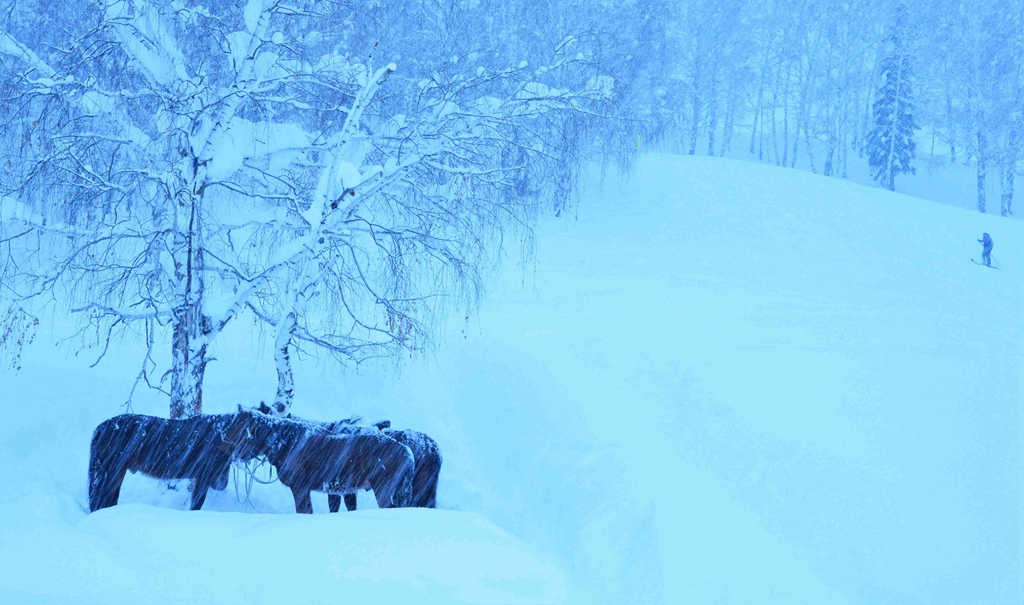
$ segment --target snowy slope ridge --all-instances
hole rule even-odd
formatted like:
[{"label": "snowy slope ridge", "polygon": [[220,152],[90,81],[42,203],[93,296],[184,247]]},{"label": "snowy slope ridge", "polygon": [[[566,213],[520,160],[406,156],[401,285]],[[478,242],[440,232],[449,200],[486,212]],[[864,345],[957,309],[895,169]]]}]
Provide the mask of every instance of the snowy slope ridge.
[{"label": "snowy slope ridge", "polygon": [[[344,595],[447,602],[636,603],[1008,603],[1021,601],[1021,314],[1021,224],[797,171],[706,157],[647,155],[626,178],[608,177],[601,189],[596,171],[575,218],[545,220],[535,266],[505,268],[479,316],[453,324],[437,354],[395,370],[369,367],[343,374],[309,358],[297,368],[295,412],[322,420],[357,414],[428,432],[444,452],[438,511],[369,511],[301,518],[291,513],[291,496],[280,484],[254,485],[246,503],[233,488],[211,493],[203,512],[183,512],[188,495],[135,475],[126,480],[121,506],[88,516],[83,511],[89,434],[97,422],[118,412],[137,369],[136,349],[124,347],[93,370],[62,348],[37,346],[26,352],[21,374],[1,374],[6,407],[0,438],[0,602],[80,603],[290,602],[285,581],[296,580],[295,602],[336,602]],[[213,353],[204,399],[211,414],[255,403],[275,391],[269,340],[236,328]],[[1001,271],[975,266],[982,231],[992,234]],[[167,403],[144,393],[133,411],[164,415]],[[326,497],[318,495],[314,509],[325,512]],[[41,342],[56,335],[41,328]]]},{"label": "snowy slope ridge", "polygon": [[[1020,224],[805,173],[712,158],[648,155],[628,179],[584,198],[577,222],[545,224],[535,273],[513,276],[463,343],[442,354],[438,400],[452,399],[460,421],[479,427],[492,417],[540,448],[515,462],[522,480],[491,488],[500,495],[484,507],[498,523],[532,537],[552,528],[574,575],[606,602],[785,603],[1007,603],[1021,600],[1020,442],[1021,230]],[[493,477],[506,464],[501,451],[480,455],[491,435],[475,440],[481,477]],[[992,234],[1001,271],[975,266],[982,231]],[[487,390],[487,406],[465,399]]]}]

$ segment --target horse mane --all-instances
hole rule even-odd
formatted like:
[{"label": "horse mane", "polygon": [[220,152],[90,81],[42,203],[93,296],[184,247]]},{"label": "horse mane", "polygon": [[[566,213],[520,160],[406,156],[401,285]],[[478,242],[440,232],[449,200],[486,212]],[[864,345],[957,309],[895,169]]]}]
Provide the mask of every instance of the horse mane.
[{"label": "horse mane", "polygon": [[[348,418],[334,421],[319,421],[301,418],[290,413],[284,418],[303,423],[310,426],[316,426],[325,431],[332,433],[350,434],[365,431],[382,431],[389,428],[391,425],[391,420],[385,420],[374,423],[370,425],[362,425],[363,419],[360,415],[353,415]],[[261,406],[260,411],[266,414],[270,412],[264,411]]]},{"label": "horse mane", "polygon": [[294,416],[290,414],[286,416],[280,416],[273,414],[265,404],[261,404],[261,407],[247,409],[252,418],[259,422],[264,426],[283,427],[300,427],[309,432],[318,432],[323,431],[323,423]]}]

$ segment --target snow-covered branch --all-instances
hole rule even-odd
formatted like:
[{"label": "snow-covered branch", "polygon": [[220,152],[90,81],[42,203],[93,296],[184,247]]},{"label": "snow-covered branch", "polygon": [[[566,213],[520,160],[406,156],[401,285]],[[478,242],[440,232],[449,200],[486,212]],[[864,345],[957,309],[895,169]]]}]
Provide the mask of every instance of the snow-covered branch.
[{"label": "snow-covered branch", "polygon": [[[19,261],[4,266],[0,284],[24,297],[50,295],[68,300],[68,308],[84,317],[101,341],[126,325],[144,325],[146,337],[170,336],[172,416],[199,413],[209,344],[236,318],[249,313],[274,331],[282,398],[290,391],[289,346],[318,347],[349,361],[425,348],[433,324],[448,307],[472,304],[480,295],[483,271],[495,260],[509,228],[526,237],[540,197],[563,186],[564,163],[576,161],[562,131],[551,126],[571,116],[588,120],[608,95],[608,86],[573,86],[559,81],[559,73],[578,66],[559,49],[549,65],[442,64],[428,70],[414,58],[410,70],[374,56],[385,48],[374,42],[367,53],[352,52],[359,34],[341,5],[306,1],[248,0],[240,6],[188,6],[170,0],[105,0],[52,32],[60,48],[0,31],[1,83],[17,102],[1,110],[0,151],[14,168],[0,175],[0,194],[18,205],[5,213],[0,243]],[[147,383],[151,368],[144,362],[140,380]]]}]

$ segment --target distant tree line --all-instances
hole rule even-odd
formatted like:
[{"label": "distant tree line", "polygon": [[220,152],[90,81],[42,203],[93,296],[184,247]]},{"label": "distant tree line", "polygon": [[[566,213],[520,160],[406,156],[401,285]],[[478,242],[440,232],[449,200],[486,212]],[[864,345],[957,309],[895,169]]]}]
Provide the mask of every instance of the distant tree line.
[{"label": "distant tree line", "polygon": [[[1021,158],[1024,121],[1024,3],[1020,0],[730,0],[681,0],[646,3],[650,16],[645,33],[656,32],[654,37],[638,36],[645,48],[635,54],[651,60],[633,86],[620,90],[627,104],[620,111],[647,118],[654,135],[683,142],[685,152],[714,155],[743,148],[760,159],[784,166],[806,165],[823,175],[846,177],[852,153],[861,158],[870,153],[870,133],[876,129],[876,113],[894,105],[878,102],[894,66],[894,35],[898,37],[901,67],[912,90],[913,125],[920,151],[975,165],[978,174],[978,210],[986,211],[986,184],[997,178],[1001,192],[1000,211],[1004,216],[1012,213],[1014,178]],[[891,177],[875,172],[879,181],[891,188]]]}]

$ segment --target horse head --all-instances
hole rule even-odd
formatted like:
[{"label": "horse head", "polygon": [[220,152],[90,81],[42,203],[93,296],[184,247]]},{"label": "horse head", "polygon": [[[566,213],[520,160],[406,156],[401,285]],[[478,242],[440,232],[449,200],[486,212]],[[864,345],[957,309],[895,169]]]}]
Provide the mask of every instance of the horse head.
[{"label": "horse head", "polygon": [[266,421],[266,415],[253,408],[246,409],[239,405],[238,411],[228,426],[224,439],[227,444],[234,448],[233,458],[237,460],[249,460],[267,454],[268,445],[270,437],[270,428]]}]

